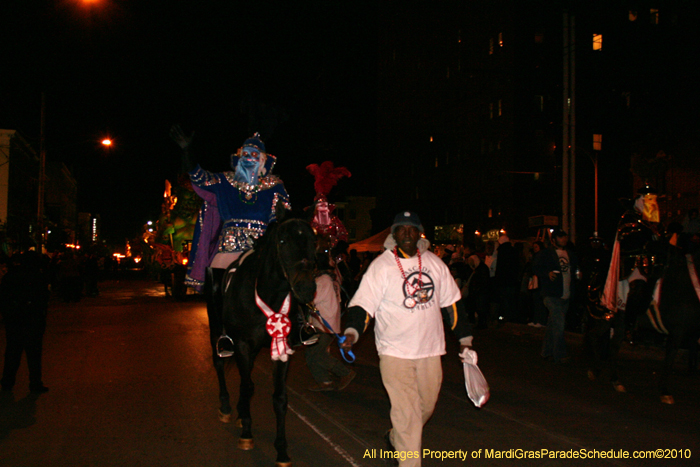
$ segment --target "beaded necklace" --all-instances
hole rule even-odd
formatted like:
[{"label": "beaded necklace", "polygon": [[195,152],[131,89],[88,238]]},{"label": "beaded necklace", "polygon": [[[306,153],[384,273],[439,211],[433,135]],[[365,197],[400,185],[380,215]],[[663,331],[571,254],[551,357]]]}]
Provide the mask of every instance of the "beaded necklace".
[{"label": "beaded necklace", "polygon": [[245,191],[245,196],[243,196],[244,191],[239,189],[238,194],[239,198],[243,203],[251,205],[255,204],[257,200],[257,193],[259,190],[258,186],[257,188],[252,191]]},{"label": "beaded necklace", "polygon": [[396,262],[406,285],[406,288],[408,295],[404,301],[404,306],[409,309],[415,307],[418,301],[423,302],[425,301],[425,294],[419,294],[418,298],[415,297],[421,289],[422,285],[422,263],[420,251],[417,250],[419,273],[416,287],[411,286],[401,264],[398,254],[398,245],[393,251]]}]

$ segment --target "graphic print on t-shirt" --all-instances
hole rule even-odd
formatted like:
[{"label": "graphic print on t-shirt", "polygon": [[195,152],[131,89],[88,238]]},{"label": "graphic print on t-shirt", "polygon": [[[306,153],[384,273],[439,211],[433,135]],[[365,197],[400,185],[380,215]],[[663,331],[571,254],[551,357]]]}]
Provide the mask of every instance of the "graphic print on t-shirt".
[{"label": "graphic print on t-shirt", "polygon": [[559,256],[559,262],[562,273],[567,273],[569,270],[569,261],[568,256]]},{"label": "graphic print on t-shirt", "polygon": [[419,308],[432,300],[435,290],[435,286],[432,278],[425,270],[421,272],[415,271],[409,274],[407,278],[403,283],[403,292],[405,299],[405,307],[409,309],[412,313],[414,306]]}]

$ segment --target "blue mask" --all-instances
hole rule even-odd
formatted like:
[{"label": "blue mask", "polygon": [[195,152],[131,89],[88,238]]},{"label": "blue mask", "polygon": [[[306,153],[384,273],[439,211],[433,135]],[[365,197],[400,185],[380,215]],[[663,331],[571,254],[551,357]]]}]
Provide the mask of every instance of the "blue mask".
[{"label": "blue mask", "polygon": [[242,148],[241,154],[235,171],[234,180],[252,185],[257,185],[258,181],[258,177],[262,156],[258,148],[247,146]]}]

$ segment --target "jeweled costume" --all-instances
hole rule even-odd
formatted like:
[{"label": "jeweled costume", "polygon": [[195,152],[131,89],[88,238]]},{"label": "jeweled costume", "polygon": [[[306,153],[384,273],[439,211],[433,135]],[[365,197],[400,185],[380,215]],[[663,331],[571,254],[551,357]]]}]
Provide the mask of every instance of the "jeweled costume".
[{"label": "jeweled costume", "polygon": [[[189,172],[194,190],[204,201],[195,230],[190,265],[187,277],[187,284],[201,291],[204,285],[207,268],[211,266],[217,255],[225,255],[229,264],[241,253],[252,248],[254,241],[264,233],[269,223],[275,220],[275,207],[278,201],[282,201],[287,209],[291,208],[286,190],[281,180],[270,173],[276,161],[276,157],[264,153],[265,149],[264,145],[257,134],[245,142],[242,150],[232,156],[231,163],[234,170],[221,173],[214,173],[204,170],[198,165]],[[238,165],[245,156],[245,152],[252,147],[265,156],[262,167],[253,166],[253,176],[240,176],[246,170]],[[225,268],[227,263],[216,265],[220,268]]]},{"label": "jeweled costume", "polygon": [[[271,174],[260,179],[256,186],[234,180],[234,172],[211,173],[198,166],[190,175],[195,192],[206,202],[201,211],[193,242],[194,248],[192,254],[194,260],[188,272],[188,284],[196,287],[203,285],[204,269],[209,266],[217,253],[241,253],[252,248],[254,240],[260,237],[265,232],[267,225],[275,219],[275,206],[280,199],[290,208],[288,197],[281,179]],[[268,155],[271,170],[275,158]]]}]

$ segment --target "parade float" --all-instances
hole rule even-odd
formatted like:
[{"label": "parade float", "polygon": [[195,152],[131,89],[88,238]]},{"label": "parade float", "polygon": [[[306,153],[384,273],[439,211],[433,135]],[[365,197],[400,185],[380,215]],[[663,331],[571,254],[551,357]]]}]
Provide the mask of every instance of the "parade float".
[{"label": "parade float", "polygon": [[166,179],[160,215],[156,222],[149,222],[144,228],[142,238],[144,259],[151,275],[158,278],[164,285],[166,295],[172,294],[176,299],[182,299],[187,293],[185,279],[189,253],[199,210],[201,206],[201,199],[196,195],[186,174],[181,174],[174,186]]}]

